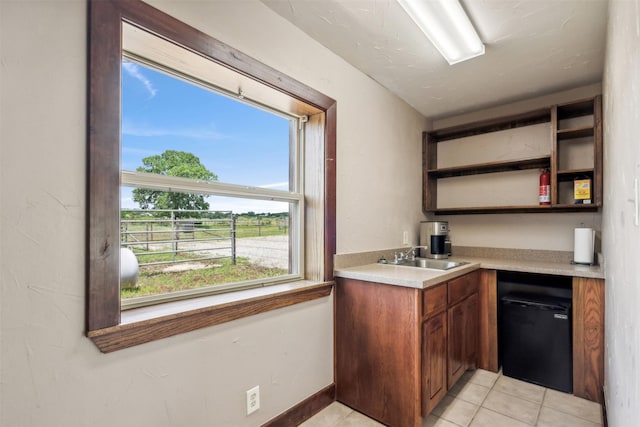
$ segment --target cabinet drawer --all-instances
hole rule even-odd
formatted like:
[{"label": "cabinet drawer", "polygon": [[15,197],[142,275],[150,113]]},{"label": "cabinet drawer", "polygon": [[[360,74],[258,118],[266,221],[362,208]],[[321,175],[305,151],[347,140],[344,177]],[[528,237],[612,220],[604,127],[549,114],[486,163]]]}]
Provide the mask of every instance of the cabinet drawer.
[{"label": "cabinet drawer", "polygon": [[423,293],[423,315],[426,319],[433,315],[446,310],[447,304],[447,287],[445,283],[426,289]]},{"label": "cabinet drawer", "polygon": [[478,292],[478,272],[474,272],[452,280],[448,282],[448,303],[450,306],[462,300],[472,294]]}]

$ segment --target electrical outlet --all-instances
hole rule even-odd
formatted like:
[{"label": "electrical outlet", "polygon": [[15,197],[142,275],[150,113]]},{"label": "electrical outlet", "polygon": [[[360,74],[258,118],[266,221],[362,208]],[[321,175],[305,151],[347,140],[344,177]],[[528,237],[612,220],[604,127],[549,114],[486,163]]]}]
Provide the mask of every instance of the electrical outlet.
[{"label": "electrical outlet", "polygon": [[408,231],[404,231],[403,234],[403,245],[408,245],[409,243],[409,233]]},{"label": "electrical outlet", "polygon": [[260,394],[259,386],[256,386],[246,391],[246,403],[247,415],[248,415],[256,411],[260,408]]}]

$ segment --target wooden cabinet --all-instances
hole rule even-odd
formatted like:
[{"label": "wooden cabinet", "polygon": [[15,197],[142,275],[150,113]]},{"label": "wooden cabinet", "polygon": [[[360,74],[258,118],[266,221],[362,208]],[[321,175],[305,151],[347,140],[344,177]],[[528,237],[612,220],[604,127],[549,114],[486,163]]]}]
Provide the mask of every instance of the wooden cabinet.
[{"label": "wooden cabinet", "polygon": [[498,336],[497,327],[498,323],[497,308],[497,270],[482,269],[479,272],[478,312],[479,310],[478,359],[477,357],[478,368],[496,372],[499,370],[498,359]]},{"label": "wooden cabinet", "polygon": [[445,396],[448,389],[447,384],[447,313],[443,311],[423,323],[422,349],[423,347],[422,369],[422,415],[427,416],[441,400]]},{"label": "wooden cabinet", "polygon": [[[592,98],[553,106],[520,114],[441,129],[423,134],[423,211],[438,214],[537,212],[596,211],[602,204],[602,101],[600,95]],[[492,192],[502,197],[497,203],[477,203],[469,205],[466,200],[457,200],[457,204],[442,206],[439,202],[438,187],[458,180],[457,184],[444,193],[457,194],[450,189],[460,188],[465,189],[465,185],[473,185],[480,175],[491,175],[483,186],[493,187],[512,180],[513,173],[534,170],[524,178],[524,183],[504,195],[502,190]],[[439,164],[439,148],[444,144],[448,147],[461,143],[458,155],[440,156],[445,161],[458,158],[460,154],[474,151],[472,139],[486,134],[497,135],[498,132],[510,132],[502,153],[485,140],[477,144],[487,146],[482,151],[484,161],[478,163],[474,154],[467,157],[472,161],[462,164]],[[551,205],[540,206],[537,202],[537,192],[538,186],[536,170],[547,168],[551,174]],[[528,129],[545,123],[551,132],[542,134],[541,148],[533,150],[527,141],[521,141],[518,147],[516,143],[522,138],[514,133],[519,128]],[[587,204],[573,204],[573,180],[581,177],[591,179],[593,199]],[[478,193],[471,186],[468,191],[460,193],[463,199]],[[525,192],[528,196],[523,203],[517,196]],[[460,187],[460,180],[464,176],[468,181]],[[493,150],[497,150],[494,157],[486,154]]]},{"label": "wooden cabinet", "polygon": [[421,350],[422,290],[349,279],[337,278],[335,292],[336,400],[389,426],[406,427],[417,427],[422,425],[420,396],[421,392]]},{"label": "wooden cabinet", "polygon": [[603,399],[602,392],[604,384],[604,313],[605,299],[604,280],[587,278],[581,278],[575,277],[573,283],[573,394],[577,396],[601,403]]},{"label": "wooden cabinet", "polygon": [[439,285],[431,287],[423,291],[423,317],[428,319],[434,315],[444,311],[447,309],[448,293],[448,288],[446,283],[444,283]]},{"label": "wooden cabinet", "polygon": [[[457,379],[468,368],[476,366],[478,325],[477,290],[478,273],[474,272],[459,278],[424,290],[349,279],[337,278],[335,307],[336,349],[336,396],[337,400],[389,426],[409,427],[422,425],[422,420],[440,401],[455,381],[448,378],[448,366],[454,361],[459,364]],[[448,345],[451,341],[450,315],[455,312],[461,314],[454,319],[460,344],[452,348]]]},{"label": "wooden cabinet", "polygon": [[455,301],[448,309],[448,361],[447,380],[449,388],[458,381],[464,372],[468,369],[475,369],[477,364],[478,344],[478,276],[476,272],[449,283],[449,295],[458,288],[457,281],[468,285],[464,294],[464,299]]},{"label": "wooden cabinet", "polygon": [[465,370],[466,365],[464,356],[465,326],[465,304],[461,302],[448,309],[448,359],[447,382],[450,387],[461,377]]},{"label": "wooden cabinet", "polygon": [[475,369],[477,368],[479,333],[479,322],[478,318],[479,314],[479,298],[477,293],[470,296],[465,303],[465,317],[464,321],[465,327],[464,358],[466,365],[466,369]]},{"label": "wooden cabinet", "polygon": [[449,383],[447,373],[447,369],[449,361],[448,344],[449,335],[448,322],[448,309],[449,287],[447,282],[431,287],[423,291],[422,364],[422,415],[427,416],[438,404],[446,394]]}]

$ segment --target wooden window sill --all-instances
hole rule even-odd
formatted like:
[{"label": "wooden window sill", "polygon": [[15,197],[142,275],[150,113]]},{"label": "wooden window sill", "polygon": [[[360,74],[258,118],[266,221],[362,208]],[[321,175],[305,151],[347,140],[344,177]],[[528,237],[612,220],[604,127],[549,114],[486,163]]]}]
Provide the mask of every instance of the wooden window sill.
[{"label": "wooden window sill", "polygon": [[334,282],[299,281],[289,283],[174,302],[139,308],[122,312],[120,325],[88,331],[87,336],[97,345],[101,352],[107,353],[203,328],[331,295]]}]

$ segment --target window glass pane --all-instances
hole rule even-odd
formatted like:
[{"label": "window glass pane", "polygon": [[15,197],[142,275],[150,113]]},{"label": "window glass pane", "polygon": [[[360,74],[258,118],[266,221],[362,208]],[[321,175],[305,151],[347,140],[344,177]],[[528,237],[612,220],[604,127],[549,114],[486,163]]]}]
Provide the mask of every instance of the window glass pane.
[{"label": "window glass pane", "polygon": [[[300,238],[296,225],[291,233],[291,214],[297,212],[297,201],[283,202],[255,200],[241,188],[229,190],[232,196],[193,194],[184,191],[190,186],[183,181],[162,185],[163,191],[137,187],[157,180],[135,181],[135,175],[124,176],[121,191],[121,264],[126,267],[128,257],[139,266],[137,278],[121,276],[121,296],[124,301],[138,297],[161,296],[171,298],[172,293],[210,287],[224,290],[300,277],[300,244],[289,237]],[[295,120],[226,96],[205,87],[127,59],[123,57],[122,77],[121,170],[179,177],[198,181],[213,181],[237,185],[288,191],[293,188],[296,170],[289,170],[295,156]]]},{"label": "window glass pane", "polygon": [[[123,57],[122,74],[122,135],[121,166],[123,170],[148,172],[259,187],[289,190],[290,142],[291,119],[225,96],[204,87],[154,69]],[[167,153],[167,149],[178,153],[172,156]]]},{"label": "window glass pane", "polygon": [[[121,284],[121,297],[125,299],[246,281],[268,280],[289,274],[291,253],[289,211],[289,203],[257,201],[260,211],[248,210],[237,211],[208,209],[192,210],[164,210],[121,208],[121,247],[132,250],[139,264],[139,274],[135,288],[131,289],[125,277]],[[246,200],[215,196],[204,198],[213,206],[233,207],[235,203],[241,204],[251,202]],[[122,187],[123,200],[136,189]],[[172,193],[160,192],[159,197],[176,195],[187,197],[182,193]],[[124,256],[122,262],[127,263]]]}]

